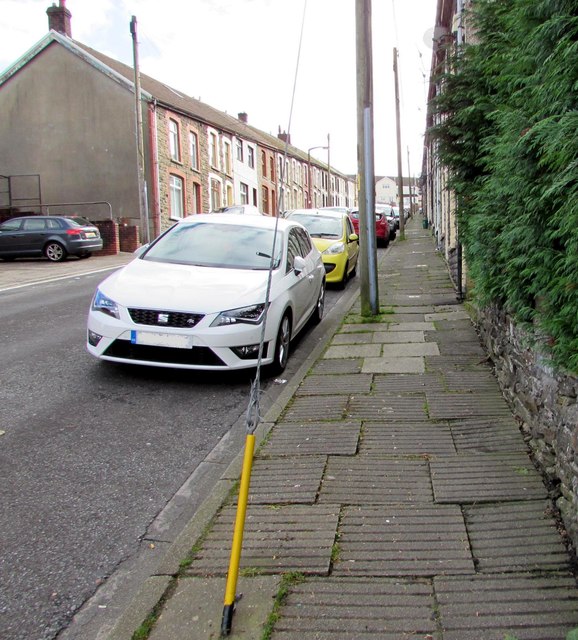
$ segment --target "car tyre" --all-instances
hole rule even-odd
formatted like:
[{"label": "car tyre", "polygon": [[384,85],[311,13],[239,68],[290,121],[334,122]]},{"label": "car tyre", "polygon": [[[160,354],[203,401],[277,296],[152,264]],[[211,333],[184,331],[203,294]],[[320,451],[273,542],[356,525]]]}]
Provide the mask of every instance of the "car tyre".
[{"label": "car tyre", "polygon": [[349,261],[348,261],[345,266],[344,272],[342,280],[338,283],[338,287],[341,289],[345,288],[349,280]]},{"label": "car tyre", "polygon": [[67,253],[64,247],[59,243],[54,241],[47,244],[44,249],[44,253],[47,259],[54,262],[58,262],[62,261],[67,257]]},{"label": "car tyre", "polygon": [[314,311],[311,317],[312,324],[316,325],[320,323],[323,317],[324,310],[325,296],[325,281],[323,281],[319,293]]},{"label": "car tyre", "polygon": [[291,337],[291,324],[290,315],[287,311],[283,316],[280,323],[276,337],[273,361],[270,366],[270,371],[272,375],[280,375],[285,369],[288,361]]}]

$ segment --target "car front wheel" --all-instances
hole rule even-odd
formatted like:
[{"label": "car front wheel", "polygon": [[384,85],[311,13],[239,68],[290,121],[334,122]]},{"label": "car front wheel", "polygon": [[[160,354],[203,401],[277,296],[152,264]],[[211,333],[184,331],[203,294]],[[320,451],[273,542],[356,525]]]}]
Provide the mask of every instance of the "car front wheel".
[{"label": "car front wheel", "polygon": [[47,259],[54,262],[59,262],[64,260],[67,256],[67,252],[61,244],[57,242],[49,242],[45,247],[44,252]]},{"label": "car front wheel", "polygon": [[278,375],[284,371],[288,362],[291,336],[291,323],[289,314],[285,313],[281,320],[277,334],[275,346],[274,359],[270,367],[271,373],[274,375]]}]

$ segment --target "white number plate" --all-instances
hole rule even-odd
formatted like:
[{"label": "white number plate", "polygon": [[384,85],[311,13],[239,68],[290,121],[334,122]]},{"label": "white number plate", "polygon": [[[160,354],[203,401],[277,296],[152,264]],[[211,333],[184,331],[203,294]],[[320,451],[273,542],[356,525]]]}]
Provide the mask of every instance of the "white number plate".
[{"label": "white number plate", "polygon": [[176,348],[192,348],[193,344],[193,338],[189,336],[151,332],[131,331],[131,342],[134,344],[138,344],[156,346],[162,346]]}]

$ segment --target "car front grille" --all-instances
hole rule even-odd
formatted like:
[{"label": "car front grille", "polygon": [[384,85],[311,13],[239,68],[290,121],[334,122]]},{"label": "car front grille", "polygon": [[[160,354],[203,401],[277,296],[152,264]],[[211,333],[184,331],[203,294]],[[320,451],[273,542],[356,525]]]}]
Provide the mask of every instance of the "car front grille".
[{"label": "car front grille", "polygon": [[202,314],[144,309],[139,309],[129,308],[128,311],[133,322],[143,325],[164,327],[181,328],[191,328],[197,325],[204,317]]},{"label": "car front grille", "polygon": [[184,349],[134,344],[127,340],[115,340],[106,350],[103,355],[128,360],[137,360],[155,363],[159,363],[181,365],[192,365],[222,367],[227,366],[209,347],[194,347],[191,349]]}]

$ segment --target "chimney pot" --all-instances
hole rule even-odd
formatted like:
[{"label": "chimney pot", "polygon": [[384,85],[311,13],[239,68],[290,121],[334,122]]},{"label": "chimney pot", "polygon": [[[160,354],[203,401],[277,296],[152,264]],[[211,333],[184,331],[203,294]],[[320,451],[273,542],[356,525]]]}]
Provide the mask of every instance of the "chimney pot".
[{"label": "chimney pot", "polygon": [[238,120],[244,123],[248,123],[248,114],[245,112],[240,112],[239,114],[238,112]]}]

